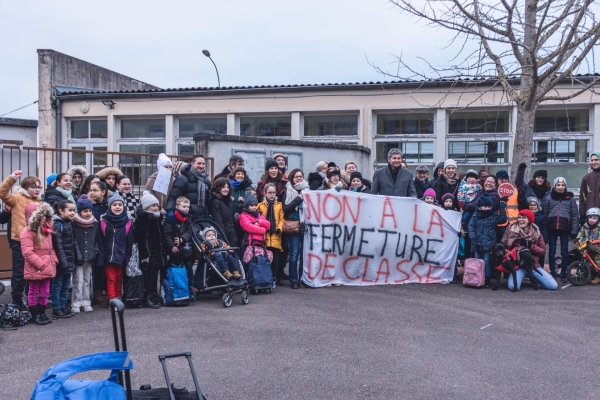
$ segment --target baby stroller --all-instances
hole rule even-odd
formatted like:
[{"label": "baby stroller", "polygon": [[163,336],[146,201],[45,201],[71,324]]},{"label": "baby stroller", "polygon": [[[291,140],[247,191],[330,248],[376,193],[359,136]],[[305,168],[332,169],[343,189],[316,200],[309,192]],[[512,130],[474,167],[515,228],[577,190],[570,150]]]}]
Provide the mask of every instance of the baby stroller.
[{"label": "baby stroller", "polygon": [[[217,234],[217,239],[225,240],[226,236],[220,227],[210,220],[199,219],[193,222],[192,227],[192,241],[197,253],[199,255],[198,268],[200,268],[201,279],[200,283],[195,285],[199,293],[204,293],[209,294],[216,290],[219,291],[225,291],[222,298],[222,304],[226,307],[231,307],[234,294],[241,291],[241,296],[242,304],[246,305],[249,301],[249,284],[247,280],[243,266],[236,252],[232,255],[237,263],[237,268],[241,275],[241,278],[228,280],[219,270],[214,261],[210,259],[209,255],[202,250],[201,245],[203,241],[201,233],[206,227],[213,227]],[[211,252],[235,250],[240,250],[236,247],[230,247],[226,249],[212,249]]]}]

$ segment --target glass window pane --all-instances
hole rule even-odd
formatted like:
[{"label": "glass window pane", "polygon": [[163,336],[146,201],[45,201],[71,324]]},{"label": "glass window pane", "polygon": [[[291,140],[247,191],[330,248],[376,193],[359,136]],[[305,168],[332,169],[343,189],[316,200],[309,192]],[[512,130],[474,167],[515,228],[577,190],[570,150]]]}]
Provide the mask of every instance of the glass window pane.
[{"label": "glass window pane", "polygon": [[354,136],[358,135],[358,115],[321,115],[317,116],[304,116],[304,136]]},{"label": "glass window pane", "polygon": [[192,144],[178,144],[178,155],[187,156],[191,157],[196,154],[195,153],[195,146]]},{"label": "glass window pane", "polygon": [[221,118],[179,118],[179,138],[188,137],[193,137],[194,134],[204,132],[214,134],[220,134],[227,135],[227,120],[226,116]]},{"label": "glass window pane", "polygon": [[377,114],[377,134],[382,135],[405,134],[433,134],[433,113],[416,113],[414,114]]},{"label": "glass window pane", "polygon": [[542,110],[536,112],[534,128],[534,132],[589,132],[589,110],[584,109],[582,110]]},{"label": "glass window pane", "polygon": [[399,148],[403,154],[403,159],[407,161],[407,163],[433,163],[433,154],[434,142],[430,141],[424,142],[409,141],[411,142],[376,142],[376,163],[387,163],[387,155],[390,149],[395,148]]},{"label": "glass window pane", "polygon": [[533,144],[533,152],[532,161],[540,163],[543,162],[587,162],[588,146],[588,140],[564,140],[550,141],[536,140]]},{"label": "glass window pane", "polygon": [[89,120],[79,120],[77,121],[71,121],[71,138],[76,139],[85,139],[89,138]]},{"label": "glass window pane", "polygon": [[509,125],[509,111],[486,111],[482,112],[456,112],[449,115],[449,133],[500,133],[507,132]]},{"label": "glass window pane", "polygon": [[448,149],[449,157],[460,163],[504,163],[508,162],[508,141],[486,142],[476,142],[472,141],[468,142],[460,141],[451,141],[448,145]]},{"label": "glass window pane", "polygon": [[[106,167],[107,163],[107,155],[105,154],[93,154],[93,158],[92,160],[93,166],[92,171],[93,169],[93,173],[95,173]],[[107,147],[93,147],[94,152],[95,151],[107,151]]]},{"label": "glass window pane", "polygon": [[165,118],[161,119],[144,119],[122,120],[121,123],[121,138],[131,138],[135,139],[140,138],[165,138]]},{"label": "glass window pane", "polygon": [[[128,154],[120,155],[119,160],[119,167],[123,173],[131,179],[133,185],[136,186],[145,185],[145,183],[152,173],[154,173],[156,169],[156,163],[159,153],[165,153],[165,144],[131,144],[129,145],[119,145],[120,152],[129,153],[134,153],[132,154]],[[150,156],[142,155],[140,153],[152,154]]]},{"label": "glass window pane", "polygon": [[[86,159],[86,153],[75,152],[71,152],[71,165],[75,165],[84,166],[87,164]],[[86,150],[86,146],[82,146],[80,147],[72,147],[73,150]]]},{"label": "glass window pane", "polygon": [[95,139],[106,139],[107,137],[107,121],[103,120],[91,120],[90,123],[90,138]]},{"label": "glass window pane", "polygon": [[262,117],[240,117],[240,136],[246,136],[272,137],[275,136],[291,136],[291,116],[266,116]]}]

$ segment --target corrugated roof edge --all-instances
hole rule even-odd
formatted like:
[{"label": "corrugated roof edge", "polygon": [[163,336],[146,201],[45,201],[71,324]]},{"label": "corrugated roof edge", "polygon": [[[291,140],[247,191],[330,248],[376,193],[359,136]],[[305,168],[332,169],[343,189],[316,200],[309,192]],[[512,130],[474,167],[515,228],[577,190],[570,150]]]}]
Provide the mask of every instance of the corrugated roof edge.
[{"label": "corrugated roof edge", "polygon": [[38,121],[36,120],[25,119],[5,118],[0,118],[0,125],[17,126],[33,127],[37,127],[38,125]]}]

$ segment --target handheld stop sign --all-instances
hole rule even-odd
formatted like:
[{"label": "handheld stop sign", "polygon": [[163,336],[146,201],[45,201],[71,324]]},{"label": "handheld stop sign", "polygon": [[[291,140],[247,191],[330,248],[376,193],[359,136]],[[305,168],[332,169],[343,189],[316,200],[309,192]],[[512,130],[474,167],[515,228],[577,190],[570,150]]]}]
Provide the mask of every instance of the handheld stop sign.
[{"label": "handheld stop sign", "polygon": [[498,190],[498,193],[500,197],[508,197],[508,198],[512,197],[515,191],[515,188],[509,183],[503,183],[499,186]]}]

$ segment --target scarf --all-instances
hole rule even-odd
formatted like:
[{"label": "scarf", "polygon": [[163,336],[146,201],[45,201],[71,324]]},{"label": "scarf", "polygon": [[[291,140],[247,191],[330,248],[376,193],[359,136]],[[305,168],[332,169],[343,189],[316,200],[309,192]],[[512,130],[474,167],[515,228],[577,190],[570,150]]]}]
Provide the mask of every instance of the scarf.
[{"label": "scarf", "polygon": [[61,195],[75,204],[75,200],[72,193],[73,193],[73,190],[66,190],[58,186],[55,187],[55,188]]},{"label": "scarf", "polygon": [[234,190],[238,190],[243,182],[244,181],[239,181],[239,182],[232,179],[230,179],[231,186],[232,186]]},{"label": "scarf", "polygon": [[51,235],[53,232],[52,224],[51,224],[50,220],[47,219],[44,223],[40,228],[45,235]]},{"label": "scarf", "polygon": [[455,173],[453,177],[451,177],[446,174],[444,174],[444,177],[447,183],[452,186],[455,185],[458,180],[458,175]]},{"label": "scarf", "polygon": [[540,235],[540,232],[538,227],[530,223],[526,228],[521,228],[518,223],[514,223],[507,229],[502,240],[507,246],[511,247],[516,240],[523,239],[536,243]]},{"label": "scarf", "polygon": [[161,214],[160,211],[153,212],[145,210],[143,210],[147,213],[155,217],[155,218],[159,218]]},{"label": "scarf", "polygon": [[114,226],[115,229],[118,228],[124,227],[129,220],[129,218],[127,212],[123,212],[119,215],[114,215],[111,211],[109,207],[108,209],[102,218]]},{"label": "scarf", "polygon": [[125,193],[119,192],[119,194],[125,201],[125,205],[129,219],[135,219],[136,215],[136,210],[140,202],[134,194],[130,193]]},{"label": "scarf", "polygon": [[392,167],[390,163],[388,163],[388,167],[394,182],[396,181],[398,174],[402,167],[400,166],[399,168],[395,169]]},{"label": "scarf", "polygon": [[365,189],[365,185],[360,185],[359,187],[355,188],[350,188],[349,190],[353,191],[354,192],[361,192]]},{"label": "scarf", "polygon": [[297,184],[293,185],[290,181],[286,184],[285,205],[289,205],[299,194],[302,190],[307,189],[309,188],[309,184],[304,179],[303,181]]},{"label": "scarf", "polygon": [[538,185],[530,185],[531,188],[535,194],[535,195],[538,199],[542,199],[547,191],[547,189],[543,184],[542,186]]},{"label": "scarf", "polygon": [[250,210],[245,208],[244,210],[243,208],[243,212],[244,212],[256,218],[258,218],[259,214],[257,211],[250,211]]},{"label": "scarf", "polygon": [[199,172],[194,168],[190,166],[189,170],[192,175],[197,178],[198,183],[197,184],[197,192],[198,198],[197,205],[202,208],[206,208],[206,188],[205,179],[207,178],[207,174],[204,172]]},{"label": "scarf", "polygon": [[77,226],[84,228],[88,228],[92,226],[95,222],[97,222],[96,218],[92,215],[89,219],[83,219],[79,214],[75,214],[73,221]]},{"label": "scarf", "polygon": [[489,210],[482,210],[478,208],[476,212],[477,217],[480,218],[484,218],[488,217],[494,213],[494,212],[493,208]]},{"label": "scarf", "polygon": [[272,201],[268,200],[265,196],[265,200],[268,206],[266,215],[266,219],[270,222],[269,234],[273,235],[274,234],[275,234],[277,229],[275,216],[274,207],[276,199]]},{"label": "scarf", "polygon": [[185,223],[189,218],[189,214],[185,213],[184,212],[177,209],[174,212],[176,220],[181,223]]}]

